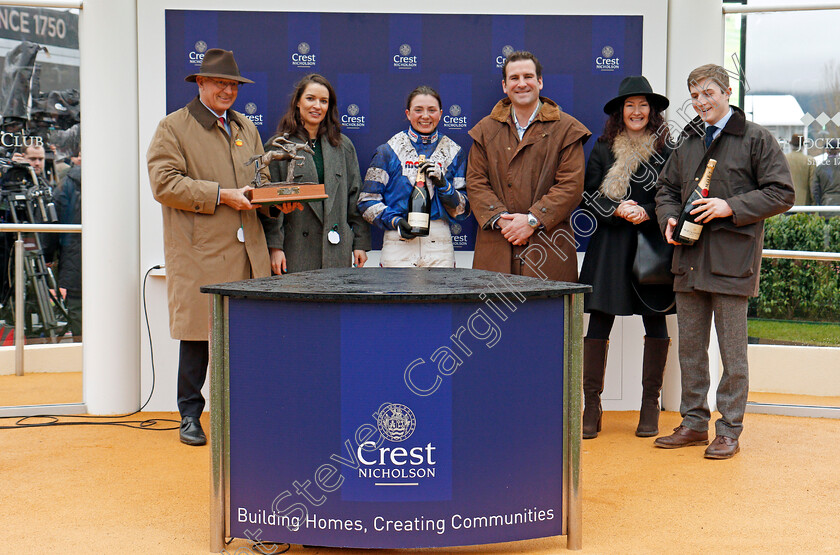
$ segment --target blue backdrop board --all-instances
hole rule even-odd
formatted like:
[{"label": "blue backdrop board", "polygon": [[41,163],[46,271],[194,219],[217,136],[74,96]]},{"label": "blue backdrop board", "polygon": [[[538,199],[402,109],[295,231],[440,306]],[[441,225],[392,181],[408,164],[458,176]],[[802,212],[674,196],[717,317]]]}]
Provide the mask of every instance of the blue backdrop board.
[{"label": "blue backdrop board", "polygon": [[[565,294],[584,292],[588,287],[470,270],[348,269],[328,270],[207,287],[202,291],[230,295],[227,305],[229,425],[229,536],[264,540],[314,545],[379,548],[435,547],[494,543],[566,534],[567,460],[566,396],[580,395],[579,385],[566,391],[568,344]],[[217,399],[211,412],[218,419],[225,410]],[[214,358],[214,375],[218,377],[219,361]]]},{"label": "blue backdrop board", "polygon": [[[551,98],[598,136],[604,125],[603,103],[613,97],[622,78],[642,73],[642,16],[477,15],[253,12],[194,11],[166,10],[166,108],[168,113],[185,105],[196,93],[195,85],[182,81],[185,75],[196,72],[206,49],[216,47],[234,50],[242,74],[256,82],[241,88],[234,108],[252,118],[264,141],[272,135],[281,116],[287,110],[294,83],[308,72],[326,75],[336,89],[343,131],[356,146],[363,176],[376,147],[408,125],[404,115],[406,95],[419,84],[431,85],[441,93],[444,111],[439,129],[467,149],[472,143],[467,133],[503,97],[501,67],[507,53],[521,49],[533,51],[544,66],[544,96]],[[474,246],[475,219],[452,224],[456,250],[472,250]],[[381,248],[381,233],[374,232],[374,248]],[[586,144],[587,155],[594,140]]]}]

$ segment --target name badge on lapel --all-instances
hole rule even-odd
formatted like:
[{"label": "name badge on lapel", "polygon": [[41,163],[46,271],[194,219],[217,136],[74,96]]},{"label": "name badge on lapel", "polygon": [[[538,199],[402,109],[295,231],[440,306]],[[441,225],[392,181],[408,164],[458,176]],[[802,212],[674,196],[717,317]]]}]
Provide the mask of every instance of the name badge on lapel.
[{"label": "name badge on lapel", "polygon": [[337,223],[328,233],[328,240],[331,244],[335,245],[339,244],[340,240],[340,236],[337,230]]}]

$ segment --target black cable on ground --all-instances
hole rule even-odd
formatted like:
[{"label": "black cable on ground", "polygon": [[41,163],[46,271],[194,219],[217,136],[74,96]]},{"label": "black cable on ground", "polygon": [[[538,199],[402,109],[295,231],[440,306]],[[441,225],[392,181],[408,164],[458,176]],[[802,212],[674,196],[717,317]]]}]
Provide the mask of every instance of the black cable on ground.
[{"label": "black cable on ground", "polygon": [[[142,290],[144,316],[149,340],[151,366],[152,370],[152,385],[148,398],[138,410],[128,414],[108,416],[92,415],[36,415],[20,417],[12,416],[0,416],[0,419],[18,418],[14,425],[0,426],[0,430],[9,429],[20,429],[40,427],[84,425],[109,425],[156,431],[169,431],[179,429],[180,420],[161,418],[156,419],[121,421],[96,422],[84,421],[64,421],[59,418],[82,419],[116,419],[127,418],[141,412],[149,403],[153,395],[155,384],[155,372],[153,346],[147,310],[146,297],[146,281],[151,271],[162,268],[162,265],[155,265],[148,270],[144,276]],[[49,419],[49,422],[26,423],[31,419]],[[166,422],[174,423],[176,426],[156,427],[159,423]]]}]

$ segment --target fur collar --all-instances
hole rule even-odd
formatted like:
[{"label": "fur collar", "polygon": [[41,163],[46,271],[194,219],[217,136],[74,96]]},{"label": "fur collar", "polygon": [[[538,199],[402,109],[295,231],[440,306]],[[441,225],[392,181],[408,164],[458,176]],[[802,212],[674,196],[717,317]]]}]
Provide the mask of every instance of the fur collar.
[{"label": "fur collar", "polygon": [[615,159],[599,188],[600,192],[615,201],[619,202],[625,198],[629,189],[631,179],[642,162],[648,162],[653,152],[652,144],[654,140],[653,134],[649,133],[637,138],[631,138],[625,132],[621,132],[615,138],[611,150]]}]

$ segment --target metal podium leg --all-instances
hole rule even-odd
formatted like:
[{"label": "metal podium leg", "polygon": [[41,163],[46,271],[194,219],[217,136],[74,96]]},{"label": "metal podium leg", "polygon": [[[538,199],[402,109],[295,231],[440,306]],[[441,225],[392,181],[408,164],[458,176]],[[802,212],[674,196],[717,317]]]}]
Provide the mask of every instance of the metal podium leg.
[{"label": "metal podium leg", "polygon": [[15,264],[15,329],[14,333],[15,351],[15,372],[16,376],[24,376],[24,349],[25,337],[24,316],[24,306],[25,302],[24,295],[25,284],[24,279],[24,244],[20,233],[18,233],[14,248]]},{"label": "metal podium leg", "polygon": [[224,551],[226,511],[224,478],[226,471],[225,446],[227,439],[225,434],[226,402],[227,391],[225,387],[226,359],[224,299],[221,295],[212,295],[210,299],[212,316],[210,382],[210,412],[211,424],[210,428],[211,486],[210,515],[210,551],[218,553]]},{"label": "metal podium leg", "polygon": [[567,453],[568,459],[566,480],[568,485],[567,530],[567,548],[571,550],[580,550],[582,546],[582,510],[580,484],[582,425],[581,421],[582,415],[583,331],[583,294],[570,295],[570,309],[569,325],[566,331],[567,346],[570,350],[569,365],[566,371],[566,385],[568,404]]}]

